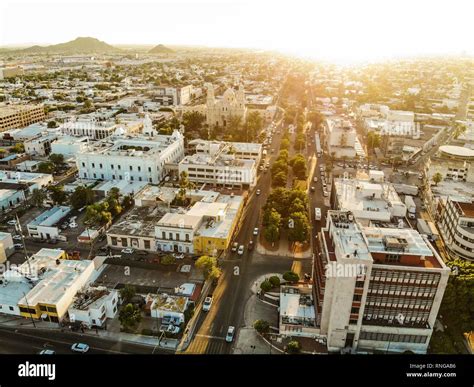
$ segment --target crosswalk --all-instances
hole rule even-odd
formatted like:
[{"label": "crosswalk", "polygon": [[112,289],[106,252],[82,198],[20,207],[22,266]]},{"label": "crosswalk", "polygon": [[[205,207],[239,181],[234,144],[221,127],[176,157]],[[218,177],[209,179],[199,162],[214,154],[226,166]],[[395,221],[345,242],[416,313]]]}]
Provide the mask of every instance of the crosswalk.
[{"label": "crosswalk", "polygon": [[228,352],[228,348],[229,344],[225,342],[224,338],[204,335],[197,335],[193,338],[192,342],[188,348],[185,353],[190,354],[223,354]]}]

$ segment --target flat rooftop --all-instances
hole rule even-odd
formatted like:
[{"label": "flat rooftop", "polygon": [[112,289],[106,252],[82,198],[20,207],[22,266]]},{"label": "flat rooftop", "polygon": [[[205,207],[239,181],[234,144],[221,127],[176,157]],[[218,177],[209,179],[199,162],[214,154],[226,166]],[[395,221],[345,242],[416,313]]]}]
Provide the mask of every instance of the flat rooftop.
[{"label": "flat rooftop", "polygon": [[183,296],[179,296],[162,293],[162,294],[153,295],[149,295],[153,300],[151,308],[154,309],[158,309],[166,311],[183,313],[186,309],[188,301],[188,298]]},{"label": "flat rooftop", "polygon": [[135,207],[126,214],[107,231],[107,235],[121,235],[138,236],[151,238],[155,238],[155,227],[163,216],[168,212],[168,208],[163,206],[164,207]]},{"label": "flat rooftop", "polygon": [[30,226],[42,226],[49,227],[53,226],[66,216],[71,212],[71,208],[67,206],[56,206],[47,210],[42,213],[28,224]]},{"label": "flat rooftop", "polygon": [[280,294],[280,316],[288,318],[291,324],[291,318],[300,319],[315,319],[315,308],[313,304],[313,298],[311,290],[311,286],[308,287],[309,291],[303,292],[297,287],[288,287],[282,286]]},{"label": "flat rooftop", "polygon": [[196,153],[196,154],[187,156],[180,162],[183,164],[194,165],[226,167],[241,168],[249,169],[253,167],[255,163],[255,160],[250,160],[237,158],[229,155],[225,155],[211,156],[207,154],[203,154]]},{"label": "flat rooftop", "polygon": [[41,179],[49,177],[52,179],[52,175],[48,174],[28,172],[24,172],[12,171],[2,170],[4,171],[0,171],[0,182],[19,183],[25,183],[34,182]]},{"label": "flat rooftop", "polygon": [[149,184],[146,182],[135,181],[119,180],[110,180],[102,182],[93,188],[94,191],[102,191],[107,194],[112,188],[119,188],[120,194],[124,195],[128,195],[132,194],[135,195],[145,188]]}]

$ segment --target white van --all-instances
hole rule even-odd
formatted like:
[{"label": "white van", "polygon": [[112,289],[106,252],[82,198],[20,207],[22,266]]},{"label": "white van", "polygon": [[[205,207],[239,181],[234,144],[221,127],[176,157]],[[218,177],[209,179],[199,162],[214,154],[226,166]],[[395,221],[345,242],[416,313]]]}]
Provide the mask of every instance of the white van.
[{"label": "white van", "polygon": [[315,219],[317,220],[321,220],[321,209],[317,207],[315,207]]}]

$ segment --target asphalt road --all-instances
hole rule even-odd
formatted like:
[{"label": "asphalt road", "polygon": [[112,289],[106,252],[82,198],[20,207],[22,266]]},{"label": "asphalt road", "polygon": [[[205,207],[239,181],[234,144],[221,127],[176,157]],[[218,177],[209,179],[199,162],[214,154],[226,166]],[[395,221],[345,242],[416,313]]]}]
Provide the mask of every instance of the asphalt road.
[{"label": "asphalt road", "polygon": [[[271,174],[269,170],[267,173],[261,173],[255,190],[251,193],[248,204],[243,215],[242,224],[234,240],[238,243],[245,245],[245,254],[241,256],[231,252],[221,261],[222,275],[217,286],[212,292],[213,304],[209,312],[202,312],[197,323],[194,336],[191,343],[185,353],[192,354],[229,354],[234,346],[226,342],[225,337],[229,326],[234,326],[238,329],[244,325],[244,309],[247,301],[251,295],[251,285],[262,275],[279,272],[281,273],[290,269],[292,264],[292,259],[284,257],[268,256],[262,256],[254,250],[248,251],[248,244],[251,239],[256,245],[256,238],[253,234],[254,227],[259,227],[259,219],[260,211],[271,189]],[[272,166],[277,156],[282,134],[274,133],[272,145],[268,149],[275,149],[274,153],[267,152]],[[256,196],[256,189],[261,191],[260,195]]]},{"label": "asphalt road", "polygon": [[0,327],[0,354],[36,354],[44,349],[50,349],[59,354],[74,354],[70,349],[72,345],[77,342],[85,343],[90,346],[89,354],[147,354],[170,353],[158,349],[154,350],[153,346],[147,346],[121,341],[114,341],[86,335],[79,333],[54,331],[31,328],[20,328],[16,329],[12,328]]}]

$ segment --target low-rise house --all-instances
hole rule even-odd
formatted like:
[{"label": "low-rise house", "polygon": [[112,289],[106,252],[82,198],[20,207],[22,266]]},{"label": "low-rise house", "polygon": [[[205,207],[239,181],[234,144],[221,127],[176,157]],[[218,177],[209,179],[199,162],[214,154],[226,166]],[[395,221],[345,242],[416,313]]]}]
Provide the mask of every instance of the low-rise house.
[{"label": "low-rise house", "polygon": [[47,210],[41,214],[32,221],[27,225],[27,229],[30,237],[41,239],[55,239],[59,236],[60,232],[58,225],[70,212],[72,208],[65,206],[56,206]]},{"label": "low-rise house", "polygon": [[110,290],[105,287],[94,287],[90,286],[85,289],[78,292],[68,310],[70,322],[81,323],[89,328],[94,327],[104,328],[108,318],[113,318],[117,315],[119,294],[117,290]]},{"label": "low-rise house", "polygon": [[150,309],[151,317],[156,318],[163,318],[167,316],[177,319],[182,324],[185,320],[184,313],[189,305],[189,301],[188,297],[182,296],[172,295],[165,293],[154,295],[149,293],[146,298],[146,304],[150,303]]}]

